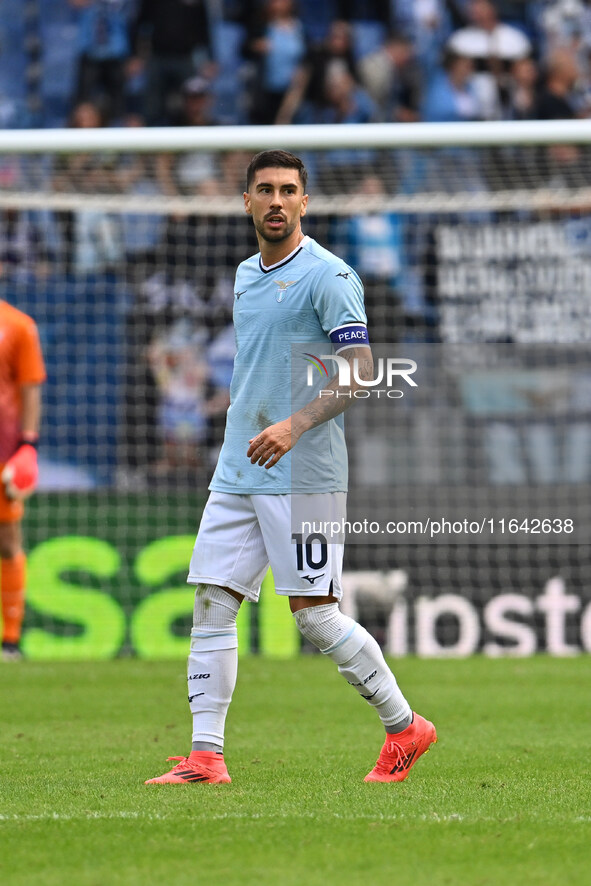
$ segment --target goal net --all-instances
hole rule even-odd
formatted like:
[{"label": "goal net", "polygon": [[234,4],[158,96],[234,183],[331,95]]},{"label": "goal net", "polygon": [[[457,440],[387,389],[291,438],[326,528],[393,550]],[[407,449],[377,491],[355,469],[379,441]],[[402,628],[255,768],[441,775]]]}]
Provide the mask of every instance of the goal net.
[{"label": "goal net", "polygon": [[[0,133],[1,296],[32,315],[39,325],[48,370],[42,435],[40,492],[28,503],[25,530],[30,559],[25,651],[35,657],[185,656],[193,591],[185,585],[188,560],[223,435],[234,352],[232,317],[235,267],[257,249],[252,224],[243,211],[244,172],[254,151],[274,146],[295,150],[308,165],[310,204],[303,231],[352,264],[364,281],[370,333],[383,382],[366,390],[346,416],[350,471],[344,606],[355,612],[393,654],[433,655],[574,653],[591,650],[591,600],[588,583],[591,506],[591,128],[586,120],[568,123],[412,125],[12,132]],[[241,614],[241,650],[291,656],[300,648],[285,601],[275,600],[268,575],[260,608]],[[402,365],[416,367],[408,378],[387,371]]]}]

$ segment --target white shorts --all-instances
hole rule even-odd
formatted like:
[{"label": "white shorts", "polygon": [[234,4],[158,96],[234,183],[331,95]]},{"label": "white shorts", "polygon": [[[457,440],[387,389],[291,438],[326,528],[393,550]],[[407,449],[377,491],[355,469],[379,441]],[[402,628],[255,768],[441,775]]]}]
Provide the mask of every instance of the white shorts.
[{"label": "white shorts", "polygon": [[[341,578],[344,544],[336,541],[328,542],[320,532],[294,538],[292,518],[292,494],[263,494],[249,495],[211,492],[203,513],[190,565],[188,584],[206,583],[230,588],[254,603],[258,600],[261,583],[270,564],[277,594],[289,596],[325,596],[331,593],[340,600],[342,596]],[[309,505],[311,515],[318,513],[318,505],[323,514],[330,513],[340,517],[345,511],[346,492],[298,495],[298,513]]]}]

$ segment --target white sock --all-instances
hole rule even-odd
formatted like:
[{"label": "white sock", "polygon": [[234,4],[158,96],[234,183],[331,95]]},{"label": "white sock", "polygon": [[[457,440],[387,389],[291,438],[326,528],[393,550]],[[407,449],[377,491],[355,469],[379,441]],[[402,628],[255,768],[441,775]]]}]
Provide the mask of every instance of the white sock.
[{"label": "white sock", "polygon": [[193,720],[193,731],[192,738],[194,750],[223,750],[224,730],[226,716],[237,678],[238,645],[236,619],[240,605],[239,601],[217,586],[200,584],[196,588],[194,613],[190,652],[188,660],[188,697]]},{"label": "white sock", "polygon": [[412,712],[384,658],[378,643],[363,627],[340,611],[337,603],[306,607],[295,613],[296,624],[303,635],[323,653],[332,659],[338,666],[339,673],[374,707],[387,731],[399,731],[411,722]]}]

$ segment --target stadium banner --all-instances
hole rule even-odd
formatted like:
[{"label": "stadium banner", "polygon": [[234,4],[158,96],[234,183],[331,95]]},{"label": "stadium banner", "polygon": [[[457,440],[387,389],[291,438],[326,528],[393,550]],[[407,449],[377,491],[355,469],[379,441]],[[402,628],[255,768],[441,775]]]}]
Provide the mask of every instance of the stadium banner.
[{"label": "stadium banner", "polygon": [[[189,501],[185,494],[171,492],[134,494],[95,490],[83,492],[40,493],[29,502],[25,523],[29,557],[27,611],[23,641],[24,653],[31,659],[108,659],[122,654],[158,659],[187,657],[192,623],[194,588],[186,584],[188,565],[205,498],[203,494]],[[299,651],[299,636],[288,607],[275,593],[271,573],[264,580],[264,601],[255,623],[248,604],[243,605],[239,618],[240,651],[244,654],[254,651],[276,657],[291,657]]]},{"label": "stadium banner", "polygon": [[591,313],[591,257],[589,251],[591,232],[591,217],[587,214],[549,220],[526,219],[508,214],[505,218],[451,223],[444,219],[434,230],[433,268],[436,276],[440,334],[443,341],[454,342],[483,341],[483,331],[487,341],[533,343],[567,343],[588,342]]},{"label": "stadium banner", "polygon": [[[184,659],[187,653],[194,592],[186,583],[187,566],[204,501],[197,496],[189,505],[186,494],[132,493],[94,490],[83,492],[40,493],[29,503],[25,526],[29,553],[28,603],[23,648],[28,658],[40,660],[106,659],[133,654],[146,659]],[[375,633],[390,655],[465,656],[480,652],[490,656],[535,654],[568,655],[591,651],[591,596],[588,583],[588,545],[547,546],[536,543],[527,545],[432,545],[400,544],[388,547],[352,545],[346,553],[343,609],[355,615]],[[243,605],[239,618],[240,653],[256,652],[270,657],[289,658],[301,652],[299,636],[285,600],[275,595],[271,574],[267,574],[259,606]]]}]

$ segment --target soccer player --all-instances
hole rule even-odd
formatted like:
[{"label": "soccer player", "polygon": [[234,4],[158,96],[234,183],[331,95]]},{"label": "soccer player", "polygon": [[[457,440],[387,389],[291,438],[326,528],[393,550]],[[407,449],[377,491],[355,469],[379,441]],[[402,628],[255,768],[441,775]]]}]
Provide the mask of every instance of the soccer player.
[{"label": "soccer player", "polygon": [[25,602],[26,556],[23,549],[21,523],[24,511],[24,501],[34,490],[38,479],[37,448],[41,410],[41,386],[45,379],[45,369],[36,325],[33,319],[4,301],[0,301],[0,557],[0,586],[3,628],[2,639],[2,657],[6,660],[21,659],[20,641]]},{"label": "soccer player", "polygon": [[[342,513],[347,480],[342,411],[355,400],[351,394],[361,380],[373,380],[373,365],[368,340],[361,282],[354,270],[302,232],[301,224],[308,204],[306,169],[300,159],[286,151],[275,150],[258,153],[249,163],[244,204],[254,223],[260,252],[237,267],[234,314],[237,348],[225,436],[193,552],[188,581],[197,585],[188,669],[189,704],[193,719],[192,751],[188,757],[170,757],[178,763],[168,772],[145,783],[230,782],[223,755],[225,720],[237,677],[237,616],[242,599],[256,602],[269,563],[273,572],[277,594],[286,595],[301,634],[337,665],[339,672],[374,709],[386,729],[386,739],[377,762],[365,781],[401,781],[437,736],[433,724],[411,710],[373,637],[360,625],[340,611],[343,545],[339,540],[326,544],[319,539],[293,544],[291,514],[293,501],[308,503],[309,513]],[[291,412],[292,369],[289,349],[302,341],[305,354],[314,343],[323,343],[359,369],[348,390],[339,386],[337,375],[322,386],[333,393],[313,398]],[[293,470],[292,462],[299,449],[305,470]]]}]

